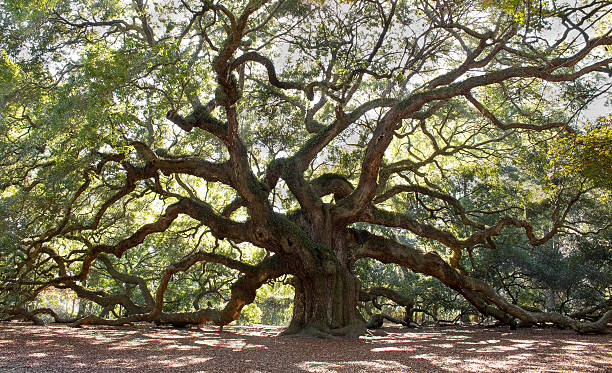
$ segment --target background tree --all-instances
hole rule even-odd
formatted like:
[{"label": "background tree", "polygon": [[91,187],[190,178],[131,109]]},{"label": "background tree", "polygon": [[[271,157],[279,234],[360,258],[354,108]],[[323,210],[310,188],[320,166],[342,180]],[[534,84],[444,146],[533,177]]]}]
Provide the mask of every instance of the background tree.
[{"label": "background tree", "polygon": [[[560,134],[576,132],[581,112],[610,89],[611,4],[607,2],[542,2],[384,1],[316,2],[295,0],[228,2],[79,1],[51,0],[44,2],[3,2],[0,14],[2,54],[0,144],[2,313],[40,321],[36,314],[53,312],[31,306],[49,288],[69,289],[101,312],[71,319],[74,325],[148,321],[181,325],[211,322],[221,326],[235,320],[263,285],[279,281],[294,288],[292,319],[287,332],[321,336],[361,334],[365,324],[357,304],[383,297],[406,304],[406,270],[387,288],[383,277],[365,278],[373,260],[431,276],[466,300],[476,311],[510,325],[551,323],[583,332],[606,332],[610,321],[609,230],[609,190],[575,173],[553,174],[546,147]],[[538,296],[528,297],[513,278],[543,275],[540,269],[517,275],[513,267],[493,263],[500,258],[524,255],[535,269],[542,251],[551,256],[556,267],[571,261],[584,245],[604,254],[589,267],[594,273],[571,280],[596,290],[589,305],[566,303],[564,308],[540,310]],[[553,289],[573,297],[566,283]],[[430,287],[413,288],[426,294]]]}]

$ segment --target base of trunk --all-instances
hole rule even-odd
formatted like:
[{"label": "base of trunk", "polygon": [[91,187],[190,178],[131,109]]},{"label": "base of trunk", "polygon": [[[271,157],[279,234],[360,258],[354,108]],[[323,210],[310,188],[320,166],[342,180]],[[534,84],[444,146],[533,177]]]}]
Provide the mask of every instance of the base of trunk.
[{"label": "base of trunk", "polygon": [[360,284],[358,279],[347,271],[341,269],[332,273],[327,273],[301,280],[294,278],[295,295],[292,321],[283,335],[297,335],[323,338],[334,337],[355,337],[366,333],[366,323],[359,313],[356,308],[359,295]]},{"label": "base of trunk", "polygon": [[340,337],[351,338],[355,338],[367,334],[366,323],[360,322],[355,323],[338,328],[329,328],[326,326],[314,325],[310,325],[300,328],[302,327],[289,326],[286,330],[281,333],[281,335],[286,336],[309,337],[320,338],[336,338]]}]

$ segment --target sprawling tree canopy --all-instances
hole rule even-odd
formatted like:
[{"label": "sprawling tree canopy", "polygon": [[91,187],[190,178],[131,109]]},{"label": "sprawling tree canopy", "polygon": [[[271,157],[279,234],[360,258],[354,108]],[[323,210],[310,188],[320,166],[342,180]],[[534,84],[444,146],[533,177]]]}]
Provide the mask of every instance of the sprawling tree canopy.
[{"label": "sprawling tree canopy", "polygon": [[[257,289],[279,281],[294,287],[292,320],[287,332],[314,335],[356,335],[366,330],[359,304],[385,297],[409,308],[413,303],[403,288],[421,291],[421,300],[435,293],[430,286],[413,286],[413,272],[432,276],[483,314],[510,325],[551,323],[583,332],[607,332],[612,319],[611,266],[610,119],[601,105],[612,83],[612,4],[608,1],[494,1],[366,0],[344,1],[277,0],[221,1],[73,0],[3,1],[0,6],[0,314],[40,321],[36,314],[54,311],[34,307],[48,289],[69,289],[101,314],[80,313],[73,324],[116,324],[143,321],[180,325],[210,322],[221,326],[232,322],[255,298]],[[553,290],[567,297],[560,308],[546,309],[528,294],[534,284],[556,284]],[[396,282],[375,273],[383,264],[400,270]]]}]

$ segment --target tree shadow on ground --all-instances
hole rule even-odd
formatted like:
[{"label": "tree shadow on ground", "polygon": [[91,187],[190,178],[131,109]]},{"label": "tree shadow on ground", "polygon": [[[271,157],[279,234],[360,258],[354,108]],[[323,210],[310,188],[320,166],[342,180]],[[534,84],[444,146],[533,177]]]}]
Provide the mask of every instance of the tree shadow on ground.
[{"label": "tree shadow on ground", "polygon": [[222,331],[212,327],[180,330],[140,325],[121,327],[93,327],[76,329],[63,326],[37,327],[14,323],[0,323],[0,370],[19,371],[140,371],[222,371],[239,372],[270,371],[274,372],[293,371],[325,372],[330,371],[392,371],[396,372],[419,371],[462,371],[604,371],[612,369],[612,353],[609,349],[610,338],[606,336],[587,336],[554,329],[525,329],[516,331],[470,327],[404,329],[398,328],[384,328],[388,335],[363,337],[359,339],[327,339],[284,337],[277,336],[283,328],[266,326],[231,326]]}]

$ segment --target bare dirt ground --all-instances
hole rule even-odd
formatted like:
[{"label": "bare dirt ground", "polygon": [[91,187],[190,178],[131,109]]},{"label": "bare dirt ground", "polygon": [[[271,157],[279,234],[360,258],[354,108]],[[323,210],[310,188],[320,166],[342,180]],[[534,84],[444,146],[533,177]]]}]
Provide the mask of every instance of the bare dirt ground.
[{"label": "bare dirt ground", "polygon": [[486,372],[497,371],[520,372],[612,372],[612,340],[609,336],[579,335],[571,331],[551,329],[486,329],[479,327],[425,327],[417,329],[385,328],[386,336],[369,336],[351,340],[342,339],[326,340],[311,338],[278,337],[281,327],[265,326],[229,326],[221,332],[216,328],[208,327],[180,330],[141,325],[109,328],[96,326],[78,329],[61,326],[40,327],[14,322],[0,324],[0,372],[197,372],[347,372]]}]

